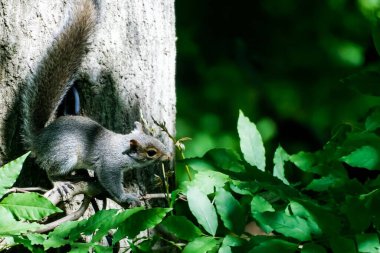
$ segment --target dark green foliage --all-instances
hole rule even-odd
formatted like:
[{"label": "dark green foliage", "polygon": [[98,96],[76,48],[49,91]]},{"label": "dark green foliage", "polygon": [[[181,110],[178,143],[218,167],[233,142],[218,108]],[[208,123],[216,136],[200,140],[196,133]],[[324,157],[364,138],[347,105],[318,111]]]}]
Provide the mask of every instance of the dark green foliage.
[{"label": "dark green foliage", "polygon": [[[112,241],[113,245],[126,237],[132,252],[150,252],[158,242],[166,244],[170,248],[185,252],[307,252],[323,253],[328,252],[377,252],[380,248],[379,236],[380,228],[380,173],[374,178],[356,178],[350,171],[377,172],[380,168],[377,162],[380,156],[379,139],[376,126],[380,124],[380,117],[376,116],[377,110],[373,110],[363,122],[354,128],[343,125],[335,130],[332,137],[321,149],[314,152],[301,151],[295,154],[289,154],[280,145],[274,153],[273,170],[265,164],[265,154],[261,140],[254,124],[241,113],[238,122],[238,129],[245,132],[239,136],[242,155],[233,150],[220,148],[208,150],[203,157],[184,159],[178,162],[190,166],[190,177],[182,182],[178,189],[173,192],[171,202],[174,208],[156,208],[148,209],[136,208],[123,211],[111,210],[102,210],[85,220],[65,222],[46,235],[31,232],[41,226],[33,221],[38,221],[49,215],[60,211],[41,196],[35,193],[9,194],[0,201],[0,235],[12,238],[15,244],[21,244],[30,251],[40,252],[69,245],[72,252],[86,252],[92,249],[96,252],[109,252],[113,249],[99,244],[100,240],[112,229],[116,230]],[[139,233],[159,225],[163,234],[147,237],[140,237]],[[302,180],[294,182],[287,175],[289,169],[296,170]],[[92,240],[87,243],[80,241],[83,235],[92,236]],[[251,225],[256,223],[256,231],[261,231],[262,236],[255,236]],[[19,167],[16,162],[16,166],[4,166],[9,172]],[[178,198],[181,193],[187,196],[186,202]],[[14,177],[10,177],[10,181],[14,182]],[[251,156],[251,151],[257,155]]]},{"label": "dark green foliage", "polygon": [[[221,252],[233,252],[234,248],[251,252],[298,252],[302,247],[302,252],[326,252],[327,248],[335,252],[378,252],[379,248],[379,222],[380,202],[379,179],[365,180],[350,178],[346,169],[348,163],[353,170],[379,170],[377,163],[372,163],[370,168],[368,160],[372,161],[380,157],[377,147],[378,135],[375,131],[376,127],[369,128],[367,123],[355,128],[340,128],[321,150],[314,152],[301,152],[289,156],[284,149],[279,146],[274,157],[273,177],[269,168],[264,172],[242,160],[238,154],[230,150],[217,149],[208,151],[202,158],[194,158],[184,160],[197,172],[195,182],[183,183],[185,185],[197,186],[198,175],[206,175],[206,171],[228,175],[220,181],[209,181],[209,188],[202,193],[209,196],[219,216],[219,224],[216,235],[220,237],[230,238],[229,233],[240,235],[242,225],[254,220],[266,233],[273,233],[274,237],[270,236],[263,240],[248,241],[244,239],[235,245],[229,245],[224,241],[218,242],[202,237],[194,241],[194,247],[211,249],[216,244]],[[286,176],[287,164],[299,168],[298,173],[308,175],[307,180],[291,183]],[[207,208],[211,214],[214,210],[201,192],[204,188],[199,183],[196,192],[204,204],[196,208]],[[246,120],[245,124],[251,129],[246,134],[240,136],[241,142],[246,143],[245,137],[254,142],[248,134],[257,134],[255,128],[250,127],[254,124]],[[205,224],[211,223],[199,218],[211,216],[191,211],[206,231]],[[372,112],[366,121],[374,126],[380,123]],[[261,145],[251,145],[251,152],[256,152],[255,147],[261,149]],[[376,148],[368,150],[368,145]],[[215,224],[215,216],[213,216],[212,223]],[[258,151],[262,157],[264,152]]]}]

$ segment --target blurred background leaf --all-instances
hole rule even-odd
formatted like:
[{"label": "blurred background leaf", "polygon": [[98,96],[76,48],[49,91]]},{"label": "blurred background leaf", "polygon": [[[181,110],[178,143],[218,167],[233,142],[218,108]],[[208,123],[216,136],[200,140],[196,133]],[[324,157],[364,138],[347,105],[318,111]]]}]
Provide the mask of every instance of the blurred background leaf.
[{"label": "blurred background leaf", "polygon": [[[262,136],[269,156],[267,160],[272,162],[274,151],[279,143],[291,154],[301,151],[315,151],[329,138],[332,128],[342,122],[355,122],[359,119],[365,120],[365,116],[370,107],[379,104],[380,98],[360,92],[369,89],[376,91],[380,74],[379,59],[376,48],[379,48],[380,29],[377,24],[380,13],[380,0],[327,0],[323,1],[263,0],[259,1],[195,0],[190,1],[176,0],[178,46],[177,69],[177,91],[178,101],[177,136],[190,136],[192,141],[187,143],[186,157],[201,155],[211,148],[218,147],[230,148],[238,150],[239,145],[236,130],[236,121],[240,108],[255,123]],[[343,82],[349,77],[356,77],[353,84]],[[360,74],[370,67],[371,71],[369,75]],[[360,83],[360,78],[365,79],[365,83]]]}]

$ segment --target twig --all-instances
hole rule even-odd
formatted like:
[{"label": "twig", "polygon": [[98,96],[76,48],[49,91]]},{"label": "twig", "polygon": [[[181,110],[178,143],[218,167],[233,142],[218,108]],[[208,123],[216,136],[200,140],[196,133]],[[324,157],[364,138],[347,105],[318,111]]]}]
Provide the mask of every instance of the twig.
[{"label": "twig", "polygon": [[12,188],[11,188],[5,193],[6,195],[12,193],[18,193],[35,192],[40,192],[45,193],[49,190],[39,187],[30,187],[22,188],[14,187]]},{"label": "twig", "polygon": [[[184,142],[192,139],[188,137],[184,137],[177,140],[174,136],[170,134],[166,126],[165,122],[160,123],[160,122],[157,121],[152,117],[153,122],[158,126],[160,127],[162,131],[166,133],[173,142],[175,146],[178,150],[180,152],[180,156],[182,160],[185,159],[184,150],[185,147],[183,143]],[[192,177],[190,171],[190,167],[186,164],[185,163],[185,167],[187,175],[189,179],[189,181],[192,181]]]},{"label": "twig", "polygon": [[48,232],[52,230],[61,224],[65,222],[70,221],[78,220],[84,213],[87,209],[90,203],[91,198],[85,196],[82,203],[81,207],[76,211],[64,217],[53,222],[49,223],[45,225],[41,228],[33,232],[39,233],[43,233]]},{"label": "twig", "polygon": [[162,166],[162,171],[164,180],[163,181],[164,183],[166,199],[168,206],[170,206],[169,188],[168,179],[165,172],[165,167],[163,163],[161,164]]},{"label": "twig", "polygon": [[155,194],[147,194],[143,196],[139,197],[143,200],[156,199],[166,198],[164,199],[168,198],[166,197],[170,198],[170,194],[168,197],[166,193],[157,193]]},{"label": "twig", "polygon": [[166,126],[165,122],[159,123],[161,122],[156,121],[152,116],[152,119],[154,123],[155,124],[160,127],[162,131],[166,133],[168,136],[173,142],[174,143],[176,143],[176,141],[175,137],[170,134]]}]

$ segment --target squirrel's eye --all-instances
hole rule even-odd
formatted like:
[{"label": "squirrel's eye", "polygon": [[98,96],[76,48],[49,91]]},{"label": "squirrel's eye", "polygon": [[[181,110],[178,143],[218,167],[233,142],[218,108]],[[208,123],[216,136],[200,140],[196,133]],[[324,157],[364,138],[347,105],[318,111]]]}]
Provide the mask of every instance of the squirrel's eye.
[{"label": "squirrel's eye", "polygon": [[158,152],[154,149],[150,149],[146,151],[148,152],[147,153],[148,157],[152,157],[156,155],[157,153]]}]

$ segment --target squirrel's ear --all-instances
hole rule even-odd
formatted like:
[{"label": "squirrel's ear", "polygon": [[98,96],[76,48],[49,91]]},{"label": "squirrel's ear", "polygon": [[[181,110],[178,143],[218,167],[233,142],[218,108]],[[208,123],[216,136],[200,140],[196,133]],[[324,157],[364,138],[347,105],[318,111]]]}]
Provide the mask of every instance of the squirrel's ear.
[{"label": "squirrel's ear", "polygon": [[135,151],[137,151],[139,144],[137,140],[133,139],[131,139],[130,142],[130,150]]},{"label": "squirrel's ear", "polygon": [[141,123],[136,121],[137,122],[134,122],[135,127],[133,131],[135,133],[143,133],[144,131],[143,132],[143,127]]}]

